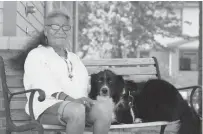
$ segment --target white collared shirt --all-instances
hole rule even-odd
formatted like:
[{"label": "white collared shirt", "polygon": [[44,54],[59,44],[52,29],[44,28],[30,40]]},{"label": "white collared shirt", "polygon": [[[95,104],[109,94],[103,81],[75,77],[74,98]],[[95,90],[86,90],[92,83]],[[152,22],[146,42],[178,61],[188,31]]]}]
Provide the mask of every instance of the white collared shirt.
[{"label": "white collared shirt", "polygon": [[[38,101],[38,95],[35,95],[33,103],[33,107],[35,118],[37,119],[40,114],[44,112],[47,108],[58,102],[62,101],[63,100],[58,100],[50,96],[54,93],[57,92],[63,92],[70,96],[74,98],[87,97],[89,92],[88,88],[89,84],[89,79],[87,70],[83,64],[78,56],[71,52],[68,52],[68,60],[72,62],[72,73],[73,77],[71,80],[69,77],[69,73],[66,62],[56,53],[52,47],[46,47],[39,45],[38,47],[29,52],[29,53],[25,61],[24,68],[24,79],[23,79],[25,90],[34,89],[32,88],[37,88],[41,89],[45,91],[46,97],[45,101],[41,102]],[[28,107],[28,103],[27,101],[26,107],[26,111],[29,115]],[[29,101],[29,94],[27,94],[28,99]]]}]

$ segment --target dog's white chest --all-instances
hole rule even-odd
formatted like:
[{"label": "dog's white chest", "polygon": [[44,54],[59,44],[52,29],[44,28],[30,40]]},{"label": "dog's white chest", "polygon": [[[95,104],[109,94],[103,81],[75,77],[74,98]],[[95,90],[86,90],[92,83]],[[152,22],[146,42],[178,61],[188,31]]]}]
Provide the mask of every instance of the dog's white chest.
[{"label": "dog's white chest", "polygon": [[97,100],[100,101],[109,101],[108,105],[109,103],[112,110],[111,122],[115,122],[116,120],[116,116],[114,111],[115,107],[115,105],[112,99],[112,98],[101,96],[97,96]]}]

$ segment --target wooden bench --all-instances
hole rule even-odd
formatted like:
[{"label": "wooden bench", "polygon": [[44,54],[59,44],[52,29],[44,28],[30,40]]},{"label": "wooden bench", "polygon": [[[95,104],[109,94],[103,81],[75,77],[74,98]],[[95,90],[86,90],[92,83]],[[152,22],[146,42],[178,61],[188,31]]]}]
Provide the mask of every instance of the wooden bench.
[{"label": "wooden bench", "polygon": [[[45,124],[39,124],[34,118],[34,116],[30,116],[25,113],[25,105],[27,101],[25,94],[26,93],[23,86],[23,72],[15,71],[9,63],[9,58],[16,55],[12,52],[8,54],[10,52],[6,53],[7,56],[0,57],[0,79],[1,81],[0,86],[1,96],[3,92],[3,106],[1,106],[1,110],[4,114],[6,123],[3,123],[2,127],[5,128],[6,134],[11,134],[11,132],[22,132],[32,130],[38,131],[39,134],[42,134],[44,130],[49,131],[59,132],[65,130],[64,126],[51,125]],[[151,78],[156,78],[161,79],[158,63],[156,58],[133,58],[129,59],[114,59],[92,60],[82,60],[88,70],[89,74],[95,73],[108,67],[109,69],[113,71],[117,74],[122,75],[126,78],[130,77],[135,80],[139,80],[141,79],[145,80]],[[172,124],[178,124],[178,121],[171,122],[163,121],[158,122],[152,122],[142,123],[136,124],[112,125],[110,129],[110,133],[122,133],[137,132],[142,129],[148,127],[150,128],[155,127],[160,127],[156,130],[163,134],[166,126]],[[44,98],[44,92],[39,89],[33,89],[32,93],[36,92],[40,92],[41,102]],[[197,86],[191,86],[193,91],[201,87]],[[90,132],[92,128],[87,128],[85,132]],[[187,88],[183,88],[180,90],[189,89]]]}]

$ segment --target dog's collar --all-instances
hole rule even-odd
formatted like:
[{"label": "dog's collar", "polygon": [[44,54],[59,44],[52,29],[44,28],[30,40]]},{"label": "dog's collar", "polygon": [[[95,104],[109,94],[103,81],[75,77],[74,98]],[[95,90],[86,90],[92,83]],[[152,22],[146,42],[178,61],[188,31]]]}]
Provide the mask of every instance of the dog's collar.
[{"label": "dog's collar", "polygon": [[131,108],[135,105],[133,105],[134,99],[133,94],[132,96],[130,90],[129,93],[128,92],[130,99],[131,97],[131,102],[130,100],[129,105]]},{"label": "dog's collar", "polygon": [[135,107],[134,106],[132,102],[129,102],[130,109],[131,108]]}]

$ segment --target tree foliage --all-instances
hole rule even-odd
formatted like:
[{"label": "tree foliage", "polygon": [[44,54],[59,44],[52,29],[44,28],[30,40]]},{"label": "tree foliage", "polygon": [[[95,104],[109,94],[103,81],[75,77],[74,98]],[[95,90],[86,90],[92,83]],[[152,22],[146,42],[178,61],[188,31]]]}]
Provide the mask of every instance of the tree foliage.
[{"label": "tree foliage", "polygon": [[119,58],[129,56],[134,53],[141,47],[152,47],[163,46],[155,39],[155,35],[160,35],[164,37],[174,37],[181,36],[181,21],[177,18],[173,9],[174,5],[179,4],[179,2],[171,2],[163,1],[165,2],[157,1],[140,2],[116,1],[93,1],[95,2],[86,1],[84,2],[79,2],[79,42],[80,50],[83,54],[82,57],[87,56],[92,53],[97,54],[98,57],[103,58],[108,55],[113,58]]}]

